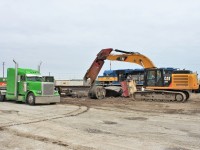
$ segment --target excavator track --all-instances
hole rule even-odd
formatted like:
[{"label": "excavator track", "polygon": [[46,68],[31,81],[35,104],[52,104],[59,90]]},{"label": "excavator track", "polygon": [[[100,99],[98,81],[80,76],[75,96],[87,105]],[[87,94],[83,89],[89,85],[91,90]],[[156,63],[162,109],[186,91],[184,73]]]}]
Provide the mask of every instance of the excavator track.
[{"label": "excavator track", "polygon": [[189,98],[190,96],[188,91],[171,91],[155,90],[147,90],[145,91],[138,91],[133,94],[134,99],[137,100],[154,101],[171,102],[186,102]]}]

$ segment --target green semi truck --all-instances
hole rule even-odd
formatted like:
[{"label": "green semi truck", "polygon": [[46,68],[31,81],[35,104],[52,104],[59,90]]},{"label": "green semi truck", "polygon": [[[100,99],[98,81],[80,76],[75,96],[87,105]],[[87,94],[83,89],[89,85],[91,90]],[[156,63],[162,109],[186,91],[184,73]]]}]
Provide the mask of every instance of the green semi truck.
[{"label": "green semi truck", "polygon": [[41,104],[45,104],[56,103],[60,102],[60,97],[58,92],[54,88],[54,83],[52,82],[48,82],[44,80],[39,71],[30,69],[27,69],[15,67],[16,68],[8,68],[7,71],[7,81],[3,83],[6,83],[6,87],[5,84],[3,89],[2,87],[4,86],[0,86],[0,101],[9,100],[14,100],[24,102],[30,105]]}]

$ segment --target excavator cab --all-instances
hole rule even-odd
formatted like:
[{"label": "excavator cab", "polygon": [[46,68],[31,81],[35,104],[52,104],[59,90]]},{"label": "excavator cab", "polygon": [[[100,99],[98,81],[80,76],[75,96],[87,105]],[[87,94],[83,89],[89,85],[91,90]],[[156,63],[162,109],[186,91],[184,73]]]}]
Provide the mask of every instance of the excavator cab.
[{"label": "excavator cab", "polygon": [[162,75],[163,77],[163,71],[159,69],[146,69],[145,72],[145,81],[144,85],[147,86],[154,86],[152,87],[157,86],[163,86],[163,80]]},{"label": "excavator cab", "polygon": [[151,69],[145,69],[145,72],[144,76],[145,80],[144,85],[146,87],[169,87],[171,82],[172,77],[172,73],[176,70],[178,69],[172,68],[153,68]]}]

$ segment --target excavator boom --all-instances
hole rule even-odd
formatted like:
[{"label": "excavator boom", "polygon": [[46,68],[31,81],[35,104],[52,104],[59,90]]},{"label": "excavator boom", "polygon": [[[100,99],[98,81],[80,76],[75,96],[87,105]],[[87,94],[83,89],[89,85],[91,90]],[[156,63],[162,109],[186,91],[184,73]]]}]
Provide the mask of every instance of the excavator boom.
[{"label": "excavator boom", "polygon": [[121,61],[125,62],[134,63],[139,65],[143,67],[144,68],[156,68],[156,67],[152,61],[147,57],[139,53],[135,52],[128,52],[120,50],[115,50],[116,52],[125,53],[123,54],[117,54],[119,55],[114,54],[110,54],[107,58],[107,60],[116,61]]}]

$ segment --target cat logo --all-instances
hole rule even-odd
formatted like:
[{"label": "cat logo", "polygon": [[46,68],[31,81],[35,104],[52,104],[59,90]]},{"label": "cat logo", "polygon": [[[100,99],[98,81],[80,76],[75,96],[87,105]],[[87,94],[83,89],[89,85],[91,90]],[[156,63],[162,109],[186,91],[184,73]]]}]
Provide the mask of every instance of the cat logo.
[{"label": "cat logo", "polygon": [[127,56],[121,56],[116,59],[119,61],[125,61],[127,58]]}]

